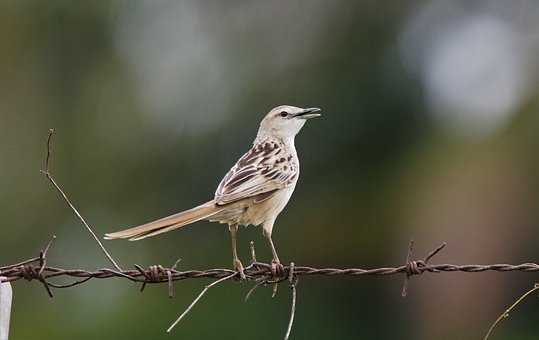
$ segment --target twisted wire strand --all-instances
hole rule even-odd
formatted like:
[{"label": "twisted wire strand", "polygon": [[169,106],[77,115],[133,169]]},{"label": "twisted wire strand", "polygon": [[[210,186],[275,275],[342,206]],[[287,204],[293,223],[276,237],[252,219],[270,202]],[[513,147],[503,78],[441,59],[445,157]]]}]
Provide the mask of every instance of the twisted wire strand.
[{"label": "twisted wire strand", "polygon": [[[136,282],[151,284],[199,278],[208,278],[219,279],[233,274],[234,270],[222,268],[199,270],[186,270],[182,271],[172,268],[167,268],[160,265],[154,265],[144,269],[137,265],[135,269],[119,271],[107,268],[98,269],[93,271],[78,269],[68,269],[49,266],[41,267],[38,262],[40,258],[36,258],[16,264],[1,267],[1,272],[4,277],[3,282],[12,282],[24,279],[30,281],[34,279],[43,280],[55,288],[66,288],[74,285],[64,285],[60,287],[50,283],[49,279],[61,277],[68,277],[87,280],[78,284],[94,279],[123,278]],[[409,276],[420,275],[426,272],[432,273],[445,272],[462,272],[473,273],[489,271],[504,272],[512,271],[539,272],[539,264],[533,263],[511,264],[467,264],[463,265],[449,264],[439,264],[429,265],[421,261],[411,261],[404,265],[394,267],[366,268],[321,268],[294,265],[294,276],[372,276],[405,275]],[[273,276],[270,263],[255,262],[246,268],[245,273],[248,280],[254,281]],[[278,277],[275,281],[279,282],[287,279],[290,271],[290,266],[284,266],[284,271],[282,277]]]}]

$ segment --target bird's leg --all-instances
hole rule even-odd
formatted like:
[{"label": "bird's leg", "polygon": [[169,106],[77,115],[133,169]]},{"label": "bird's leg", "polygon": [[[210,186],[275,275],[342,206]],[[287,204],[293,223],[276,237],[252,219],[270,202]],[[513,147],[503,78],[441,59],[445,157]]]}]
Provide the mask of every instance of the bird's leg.
[{"label": "bird's leg", "polygon": [[272,253],[272,257],[273,257],[271,265],[272,267],[272,272],[274,276],[282,276],[284,273],[284,268],[280,261],[275,247],[271,236],[271,232],[269,232],[264,229],[264,235],[267,239],[271,249]]},{"label": "bird's leg", "polygon": [[244,268],[241,262],[238,257],[237,252],[236,244],[237,238],[238,224],[231,224],[230,226],[229,224],[229,229],[231,236],[232,247],[233,259],[233,263],[234,269],[240,273],[240,276],[242,280],[246,279],[245,273],[244,272]]}]

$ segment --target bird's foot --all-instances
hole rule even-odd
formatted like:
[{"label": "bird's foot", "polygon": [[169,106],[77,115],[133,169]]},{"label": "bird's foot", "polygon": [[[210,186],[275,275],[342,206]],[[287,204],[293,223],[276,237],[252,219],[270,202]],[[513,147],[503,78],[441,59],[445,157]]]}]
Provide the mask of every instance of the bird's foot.
[{"label": "bird's foot", "polygon": [[271,272],[274,278],[280,278],[284,277],[285,271],[284,272],[284,267],[280,262],[279,260],[273,259],[271,263]]},{"label": "bird's foot", "polygon": [[234,268],[240,275],[241,280],[245,280],[246,278],[246,276],[244,272],[244,268],[243,265],[239,259],[235,259],[234,258],[233,263]]}]

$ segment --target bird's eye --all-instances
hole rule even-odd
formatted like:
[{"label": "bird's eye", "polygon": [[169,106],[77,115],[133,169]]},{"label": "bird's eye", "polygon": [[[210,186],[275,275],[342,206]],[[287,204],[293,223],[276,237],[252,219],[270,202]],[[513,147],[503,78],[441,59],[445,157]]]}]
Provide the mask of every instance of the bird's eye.
[{"label": "bird's eye", "polygon": [[285,117],[289,114],[285,111],[281,111],[283,112],[280,112],[280,116],[283,117]]}]

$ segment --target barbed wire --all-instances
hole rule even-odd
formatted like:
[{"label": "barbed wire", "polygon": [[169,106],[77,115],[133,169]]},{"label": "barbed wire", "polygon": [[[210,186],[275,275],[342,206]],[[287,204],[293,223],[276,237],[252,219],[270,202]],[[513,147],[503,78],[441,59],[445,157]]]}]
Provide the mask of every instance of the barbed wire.
[{"label": "barbed wire", "polygon": [[[146,284],[168,284],[168,297],[174,297],[174,282],[190,279],[213,279],[218,280],[206,287],[168,330],[169,331],[185,316],[205,293],[215,284],[219,284],[230,279],[241,281],[240,276],[235,270],[224,268],[219,268],[199,270],[177,270],[178,261],[172,266],[152,265],[145,268],[136,264],[130,269],[121,270],[105,268],[95,270],[73,269],[54,267],[48,265],[47,256],[56,237],[54,235],[38,256],[16,263],[0,267],[0,274],[3,282],[15,282],[21,280],[31,281],[36,280],[42,284],[51,298],[53,297],[53,289],[61,289],[74,287],[88,282],[93,279],[123,278],[127,280],[141,284],[141,291],[145,290]],[[346,276],[350,277],[369,276],[391,276],[400,275],[404,276],[402,295],[405,297],[409,278],[426,273],[458,272],[473,273],[490,271],[499,272],[539,272],[539,264],[530,262],[518,264],[429,264],[428,262],[447,245],[444,243],[429,253],[424,259],[412,260],[413,241],[411,240],[406,263],[398,266],[371,268],[319,268],[311,266],[300,266],[293,263],[286,265],[280,274],[272,270],[271,264],[257,261],[253,242],[251,242],[251,263],[245,269],[246,280],[256,283],[246,296],[246,301],[254,290],[262,285],[277,284],[289,281],[293,296],[290,321],[287,331],[287,337],[290,333],[295,311],[296,285],[298,278],[304,276]],[[72,278],[77,280],[70,283],[64,284],[56,283],[51,280],[61,278]]]},{"label": "barbed wire", "polygon": [[[47,152],[42,172],[71,210],[91,235],[115,269],[105,268],[93,270],[61,268],[50,266],[46,258],[56,238],[54,235],[38,256],[16,263],[0,267],[0,283],[23,280],[30,281],[37,280],[43,285],[48,295],[53,298],[53,289],[64,289],[84,284],[94,279],[121,278],[141,284],[140,288],[142,292],[148,284],[168,284],[168,297],[174,297],[174,282],[190,279],[214,279],[215,281],[205,286],[201,292],[167,330],[168,333],[188,314],[209,289],[231,279],[242,281],[240,274],[234,270],[223,268],[196,270],[177,270],[179,260],[171,266],[153,265],[146,268],[134,263],[133,269],[122,269],[119,264],[105,248],[95,233],[54,178],[49,169],[52,152],[52,137],[55,129],[50,129],[47,141]],[[298,266],[292,262],[284,267],[282,271],[276,271],[271,264],[257,261],[254,243],[251,241],[251,262],[245,269],[245,280],[255,283],[245,296],[246,301],[259,286],[272,284],[274,296],[280,283],[288,282],[291,289],[291,310],[285,340],[289,338],[295,316],[297,293],[296,287],[300,276],[348,276],[352,277],[367,276],[389,276],[402,275],[404,279],[401,296],[406,297],[410,278],[427,273],[456,272],[474,273],[490,271],[499,272],[539,272],[539,264],[531,262],[516,264],[430,264],[431,259],[447,246],[445,242],[428,253],[423,259],[413,260],[413,239],[409,244],[406,260],[403,264],[391,267],[367,268],[319,268],[312,266]],[[498,323],[505,318],[512,309],[533,292],[539,289],[537,284],[513,304],[493,323],[484,339],[488,338]],[[60,278],[70,278],[75,280],[66,284],[53,282]]]},{"label": "barbed wire", "polygon": [[[144,269],[138,265],[134,265],[134,269],[120,271],[108,268],[104,268],[95,270],[69,269],[47,266],[46,255],[48,246],[39,256],[17,263],[0,267],[1,276],[5,277],[4,282],[12,282],[24,279],[30,281],[35,279],[55,288],[66,288],[81,284],[93,279],[124,278],[134,282],[147,283],[168,283],[182,280],[200,278],[208,278],[219,279],[236,273],[233,269],[220,268],[200,270],[178,270],[173,267],[168,268],[161,265],[153,265]],[[391,267],[367,268],[318,268],[310,266],[294,265],[294,276],[379,276],[404,275],[408,277],[425,273],[456,272],[474,273],[487,271],[506,272],[512,271],[531,272],[539,272],[539,264],[535,263],[509,264],[466,264],[462,265],[452,264],[426,264],[424,260],[412,260],[403,265]],[[245,268],[246,281],[257,281],[261,279],[270,277],[277,283],[288,279],[290,271],[290,266],[285,266],[281,276],[275,276],[270,263],[253,262]],[[49,279],[61,277],[84,278],[85,282],[79,281],[66,285],[61,285],[50,283]]]},{"label": "barbed wire", "polygon": [[[200,270],[178,270],[176,266],[166,267],[159,265],[152,265],[146,268],[135,264],[133,269],[119,271],[115,269],[105,268],[94,270],[70,269],[47,266],[47,254],[55,237],[54,236],[39,256],[17,263],[0,267],[0,274],[4,277],[3,282],[12,282],[24,279],[30,281],[35,279],[51,287],[58,288],[69,288],[86,282],[93,279],[124,278],[131,281],[149,284],[160,283],[169,283],[182,280],[201,278],[219,279],[236,273],[233,269],[220,268]],[[294,276],[379,276],[402,275],[409,277],[425,273],[456,272],[474,273],[487,271],[504,272],[514,271],[527,272],[539,272],[539,264],[530,262],[518,264],[430,264],[426,262],[436,254],[429,254],[426,260],[411,260],[400,266],[372,268],[318,268],[311,266],[294,265]],[[290,265],[284,266],[283,272],[280,276],[273,271],[271,264],[255,261],[245,268],[246,280],[259,282],[259,280],[271,278],[273,283],[279,283],[289,279],[290,271]],[[85,280],[63,285],[51,283],[49,279],[63,277],[77,278]],[[438,252],[446,245],[444,244],[434,251]]]}]

